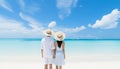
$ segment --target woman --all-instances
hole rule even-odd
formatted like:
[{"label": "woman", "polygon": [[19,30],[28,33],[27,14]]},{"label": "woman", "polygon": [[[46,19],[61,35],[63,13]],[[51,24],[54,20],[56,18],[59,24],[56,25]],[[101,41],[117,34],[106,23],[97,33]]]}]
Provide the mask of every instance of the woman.
[{"label": "woman", "polygon": [[56,40],[55,44],[54,42],[55,50],[55,54],[54,52],[55,58],[54,56],[55,60],[54,58],[54,64],[56,65],[56,69],[59,69],[57,68],[62,69],[62,65],[66,64],[65,63],[64,59],[65,61],[65,43],[63,41],[65,37],[65,34],[62,32],[56,32],[54,36],[54,37]]}]

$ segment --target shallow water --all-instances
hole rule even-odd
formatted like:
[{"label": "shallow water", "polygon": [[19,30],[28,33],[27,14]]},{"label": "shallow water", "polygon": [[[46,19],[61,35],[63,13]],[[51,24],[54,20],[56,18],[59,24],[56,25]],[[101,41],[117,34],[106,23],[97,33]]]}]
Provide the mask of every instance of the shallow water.
[{"label": "shallow water", "polygon": [[[65,48],[68,61],[78,61],[79,58],[80,62],[82,60],[93,60],[91,61],[96,60],[120,60],[120,40],[89,40],[91,39],[87,40],[88,39],[84,40],[74,40],[68,39],[64,41],[65,43]],[[41,54],[40,49],[40,43],[41,39],[0,39],[0,60],[2,61],[6,60],[4,61],[40,61]]]}]

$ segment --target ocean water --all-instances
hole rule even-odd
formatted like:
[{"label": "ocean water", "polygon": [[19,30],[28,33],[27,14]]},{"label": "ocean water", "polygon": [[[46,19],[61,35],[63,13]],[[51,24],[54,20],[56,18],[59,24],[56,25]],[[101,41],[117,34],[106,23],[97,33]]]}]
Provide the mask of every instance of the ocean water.
[{"label": "ocean water", "polygon": [[[118,40],[113,39],[115,40],[104,40],[100,39],[102,40],[86,39],[80,39],[82,40],[78,39],[77,40],[75,39],[67,39],[63,42],[65,42],[66,58],[66,59],[68,62],[72,62],[89,61],[100,61],[104,60],[105,61],[109,60],[114,61],[112,60],[116,61],[120,61],[120,40],[116,39]],[[0,39],[0,61],[17,61],[22,62],[20,61],[29,62],[33,61],[36,62],[40,62],[41,60],[41,50],[40,43],[41,39],[29,39],[25,38],[27,39]]]}]

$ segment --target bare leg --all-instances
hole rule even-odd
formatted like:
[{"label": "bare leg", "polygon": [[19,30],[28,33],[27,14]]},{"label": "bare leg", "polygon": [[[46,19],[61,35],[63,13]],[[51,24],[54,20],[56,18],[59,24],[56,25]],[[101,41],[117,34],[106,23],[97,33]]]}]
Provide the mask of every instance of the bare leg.
[{"label": "bare leg", "polygon": [[52,69],[52,64],[49,64],[49,69]]},{"label": "bare leg", "polygon": [[48,65],[46,63],[44,66],[44,69],[48,69]]},{"label": "bare leg", "polygon": [[58,69],[58,66],[56,64],[56,69]]},{"label": "bare leg", "polygon": [[62,69],[62,66],[60,66],[60,69]]}]

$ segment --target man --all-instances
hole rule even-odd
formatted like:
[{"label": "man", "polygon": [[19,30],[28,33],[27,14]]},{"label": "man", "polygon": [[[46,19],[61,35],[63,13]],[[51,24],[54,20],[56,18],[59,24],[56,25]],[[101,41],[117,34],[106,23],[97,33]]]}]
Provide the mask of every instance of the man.
[{"label": "man", "polygon": [[44,63],[45,61],[44,68],[44,69],[48,69],[48,65],[49,67],[49,69],[52,69],[53,57],[54,57],[53,54],[55,50],[54,43],[54,41],[51,37],[53,34],[52,30],[48,29],[43,32],[45,35],[45,39],[44,37],[41,41],[41,48],[42,46],[41,50],[42,58],[44,58]]}]

